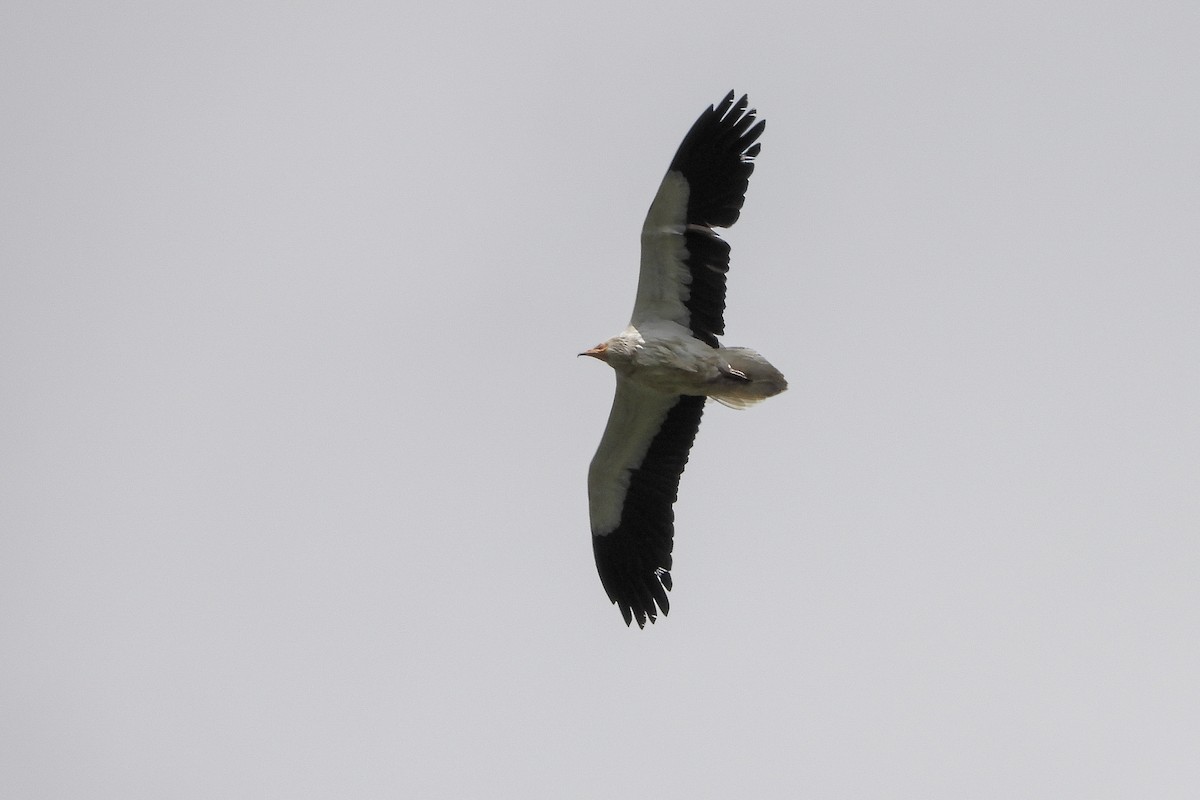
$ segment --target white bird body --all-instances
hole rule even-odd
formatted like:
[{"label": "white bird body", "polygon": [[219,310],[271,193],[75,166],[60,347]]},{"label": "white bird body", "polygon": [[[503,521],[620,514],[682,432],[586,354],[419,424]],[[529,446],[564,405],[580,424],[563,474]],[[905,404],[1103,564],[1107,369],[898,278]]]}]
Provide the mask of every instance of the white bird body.
[{"label": "white bird body", "polygon": [[588,355],[600,357],[621,375],[647,388],[671,395],[709,396],[733,408],[743,408],[785,390],[786,382],[780,373],[755,351],[744,348],[714,348],[695,338],[690,330],[669,319],[644,323],[640,328],[632,324],[617,336],[606,341],[599,352],[586,351]]},{"label": "white bird body", "polygon": [[617,373],[617,386],[608,424],[588,473],[590,519],[597,569],[611,601],[619,607],[627,624],[636,619],[640,627],[669,610],[674,524],[672,505],[708,396],[732,408],[744,408],[787,389],[783,375],[757,352],[746,348],[721,347],[716,337],[724,332],[725,275],[729,268],[729,247],[712,229],[731,226],[739,216],[764,125],[744,97],[735,102],[731,91],[719,105],[706,109],[683,140],[655,196],[643,225],[640,275],[631,322],[623,332],[582,353],[608,363]]},{"label": "white bird body", "polygon": [[707,394],[704,387],[719,377],[719,357],[714,349],[694,338],[689,330],[671,320],[643,323],[640,328],[632,324],[620,334],[606,342],[605,359],[618,373],[647,387],[672,395],[693,394]]}]

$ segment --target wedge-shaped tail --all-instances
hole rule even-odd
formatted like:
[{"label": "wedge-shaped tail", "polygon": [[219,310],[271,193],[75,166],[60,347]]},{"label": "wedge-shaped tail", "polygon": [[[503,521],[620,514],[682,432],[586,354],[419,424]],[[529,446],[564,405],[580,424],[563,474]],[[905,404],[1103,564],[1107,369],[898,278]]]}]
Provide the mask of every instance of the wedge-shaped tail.
[{"label": "wedge-shaped tail", "polygon": [[723,378],[719,387],[710,392],[710,397],[731,408],[743,409],[782,392],[788,387],[785,377],[761,355],[752,349],[740,347],[722,347],[717,350],[735,374]]}]

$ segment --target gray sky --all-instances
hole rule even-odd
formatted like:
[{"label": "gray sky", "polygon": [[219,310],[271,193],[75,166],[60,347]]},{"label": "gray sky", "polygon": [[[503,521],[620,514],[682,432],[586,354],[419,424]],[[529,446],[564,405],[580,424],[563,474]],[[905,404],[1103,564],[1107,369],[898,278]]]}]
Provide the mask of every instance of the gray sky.
[{"label": "gray sky", "polygon": [[[1200,779],[1200,415],[1200,20],[1194,3],[854,4],[654,3],[471,5],[213,3],[189,6],[10,2],[0,12],[0,546],[0,795],[7,798],[692,797],[951,798],[1191,798]],[[574,355],[623,328],[634,299],[639,223],[676,146],[698,113],[731,88],[747,92],[768,124],[742,219],[734,229],[726,343],[757,347],[789,376],[792,391],[746,413],[711,406],[680,488],[671,615],[645,631],[625,629],[592,566],[584,477],[611,402],[612,371]]]}]

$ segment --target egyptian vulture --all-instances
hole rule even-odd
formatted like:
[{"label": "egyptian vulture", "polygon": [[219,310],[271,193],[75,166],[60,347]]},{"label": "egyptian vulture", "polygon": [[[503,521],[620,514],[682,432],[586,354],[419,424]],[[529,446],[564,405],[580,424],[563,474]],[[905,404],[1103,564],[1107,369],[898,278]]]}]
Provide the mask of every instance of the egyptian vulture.
[{"label": "egyptian vulture", "polygon": [[635,619],[640,627],[669,611],[674,523],[673,502],[708,397],[738,410],[784,391],[788,385],[783,375],[756,351],[720,345],[716,336],[724,334],[725,289],[730,247],[713,229],[731,226],[738,220],[764,126],[746,100],[731,93],[702,113],[683,140],[650,206],[642,229],[640,276],[630,325],[619,334],[580,354],[604,361],[616,371],[615,396],[608,422],[588,475],[589,508],[596,566],[609,599],[618,606],[628,626]]}]

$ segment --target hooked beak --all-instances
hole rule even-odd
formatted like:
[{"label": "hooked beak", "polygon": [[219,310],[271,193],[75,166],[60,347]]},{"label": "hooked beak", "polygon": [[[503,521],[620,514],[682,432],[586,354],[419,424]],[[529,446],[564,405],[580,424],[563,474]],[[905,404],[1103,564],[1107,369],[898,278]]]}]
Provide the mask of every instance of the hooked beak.
[{"label": "hooked beak", "polygon": [[607,348],[607,343],[601,343],[590,349],[578,354],[578,356],[590,356],[604,361],[604,355]]}]

